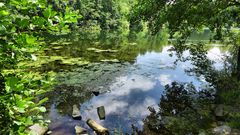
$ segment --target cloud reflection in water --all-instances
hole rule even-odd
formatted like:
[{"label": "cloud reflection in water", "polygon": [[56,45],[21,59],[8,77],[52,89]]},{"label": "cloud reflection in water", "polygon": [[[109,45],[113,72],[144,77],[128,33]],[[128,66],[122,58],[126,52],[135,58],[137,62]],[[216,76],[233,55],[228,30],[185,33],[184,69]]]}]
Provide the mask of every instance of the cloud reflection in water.
[{"label": "cloud reflection in water", "polygon": [[[184,70],[192,66],[190,62],[178,62],[176,66],[174,64],[176,57],[174,54],[171,58],[168,54],[172,53],[167,50],[171,48],[171,46],[167,46],[169,47],[164,47],[161,53],[157,52],[148,52],[143,55],[138,55],[135,62],[126,72],[121,75],[116,77],[114,82],[108,86],[110,88],[110,92],[101,94],[87,101],[81,105],[81,111],[83,118],[82,123],[89,118],[93,119],[104,126],[112,129],[116,128],[120,128],[125,132],[131,132],[131,124],[135,124],[137,126],[141,129],[142,121],[149,113],[146,107],[151,106],[157,109],[157,105],[164,90],[164,86],[174,81],[183,82],[192,82],[197,88],[204,82],[204,78],[200,79],[196,78],[197,77],[187,75]],[[106,113],[106,120],[99,120],[97,113],[97,107],[104,106]],[[61,117],[63,126],[67,119],[72,119],[68,115],[64,116],[60,116],[52,107],[50,114],[55,116]],[[217,55],[222,55],[218,49],[214,48],[208,53],[208,57],[212,57],[213,52],[219,54]],[[184,55],[189,55],[189,51],[185,51]],[[83,126],[87,127],[84,122]]]}]

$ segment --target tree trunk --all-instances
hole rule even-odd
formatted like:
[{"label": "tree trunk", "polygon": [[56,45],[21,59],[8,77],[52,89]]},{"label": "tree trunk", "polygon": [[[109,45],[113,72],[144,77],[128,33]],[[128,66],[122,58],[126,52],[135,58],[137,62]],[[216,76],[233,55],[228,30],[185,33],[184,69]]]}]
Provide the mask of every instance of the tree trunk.
[{"label": "tree trunk", "polygon": [[0,71],[0,93],[2,96],[5,92],[4,93],[5,89],[5,82],[4,77],[1,73]]},{"label": "tree trunk", "polygon": [[237,61],[237,77],[239,81],[240,79],[240,46],[238,47],[238,51],[237,58],[238,56]]}]

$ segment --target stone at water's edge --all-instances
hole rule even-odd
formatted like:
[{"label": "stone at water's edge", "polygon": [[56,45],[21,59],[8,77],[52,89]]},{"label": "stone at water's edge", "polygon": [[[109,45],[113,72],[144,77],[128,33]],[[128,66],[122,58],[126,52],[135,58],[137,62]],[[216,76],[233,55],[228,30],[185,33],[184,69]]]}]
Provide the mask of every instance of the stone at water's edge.
[{"label": "stone at water's edge", "polygon": [[49,131],[45,134],[50,135],[52,134],[52,131]]},{"label": "stone at water's edge", "polygon": [[75,129],[76,135],[88,135],[87,130],[86,129],[79,126],[75,126]]},{"label": "stone at water's edge", "polygon": [[219,117],[223,117],[224,115],[224,105],[220,104],[221,105],[217,105],[215,111],[214,111],[216,116]]},{"label": "stone at water's edge", "polygon": [[217,135],[230,135],[231,133],[231,128],[229,126],[223,125],[224,126],[220,126],[213,129],[213,133]]},{"label": "stone at water's edge", "polygon": [[100,120],[104,120],[105,118],[105,110],[104,106],[101,106],[97,108],[97,112]]},{"label": "stone at water's edge", "polygon": [[97,96],[101,93],[98,91],[92,91],[92,93],[96,96]]},{"label": "stone at water's edge", "polygon": [[94,130],[98,135],[109,135],[109,133],[108,129],[95,122],[94,120],[90,119],[88,119],[87,122],[88,126]]},{"label": "stone at water's edge", "polygon": [[81,114],[79,109],[77,105],[75,105],[77,104],[73,105],[73,109],[72,114],[73,119],[80,120],[81,120]]},{"label": "stone at water's edge", "polygon": [[30,133],[37,135],[44,135],[48,130],[48,128],[40,125],[39,124],[35,124],[29,127],[30,131]]}]

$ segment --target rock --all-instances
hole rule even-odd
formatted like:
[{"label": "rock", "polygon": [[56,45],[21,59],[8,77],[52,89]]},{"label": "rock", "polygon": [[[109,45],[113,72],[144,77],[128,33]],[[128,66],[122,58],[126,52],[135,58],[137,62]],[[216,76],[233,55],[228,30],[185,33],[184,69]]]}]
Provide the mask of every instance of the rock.
[{"label": "rock", "polygon": [[105,118],[105,110],[104,106],[101,106],[97,108],[97,112],[100,120],[106,119]]},{"label": "rock", "polygon": [[215,114],[215,116],[219,117],[223,117],[224,115],[224,105],[220,104],[221,105],[217,105],[217,107],[216,107],[214,112]]},{"label": "rock", "polygon": [[117,63],[121,62],[117,59],[104,59],[99,61],[103,62],[107,62],[113,63]]},{"label": "rock", "polygon": [[223,121],[216,121],[217,126],[221,126],[225,124]]},{"label": "rock", "polygon": [[232,129],[231,131],[231,135],[240,135],[240,130],[236,129]]},{"label": "rock", "polygon": [[48,128],[40,125],[39,124],[35,124],[29,127],[30,131],[30,133],[37,135],[44,135],[48,130]]},{"label": "rock", "polygon": [[86,129],[79,126],[75,126],[75,131],[76,135],[83,135],[83,134],[87,135],[87,130]]},{"label": "rock", "polygon": [[98,91],[92,91],[92,93],[96,96],[97,96],[101,93]]},{"label": "rock", "polygon": [[49,135],[52,134],[52,131],[49,131],[45,134]]},{"label": "rock", "polygon": [[213,133],[217,135],[227,135],[231,134],[231,128],[229,126],[223,125],[224,126],[220,126],[213,129]]},{"label": "rock", "polygon": [[208,134],[203,131],[198,134],[199,135],[206,135]]},{"label": "rock", "polygon": [[80,120],[81,120],[81,117],[80,110],[79,110],[77,105],[73,105],[73,109],[72,114],[73,119]]},{"label": "rock", "polygon": [[90,119],[88,119],[87,122],[88,126],[94,130],[98,135],[109,135],[109,133],[108,129],[95,122],[94,120]]}]

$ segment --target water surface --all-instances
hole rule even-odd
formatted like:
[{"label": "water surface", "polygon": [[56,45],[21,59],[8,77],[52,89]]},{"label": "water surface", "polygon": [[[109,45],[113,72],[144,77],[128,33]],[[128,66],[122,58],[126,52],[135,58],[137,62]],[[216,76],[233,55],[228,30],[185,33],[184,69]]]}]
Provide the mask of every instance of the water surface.
[{"label": "water surface", "polygon": [[[151,113],[146,109],[150,106],[155,108],[157,111],[160,99],[164,92],[165,85],[170,84],[175,81],[192,83],[198,89],[202,86],[207,84],[204,78],[192,76],[185,72],[188,69],[192,67],[191,61],[181,62],[176,62],[177,58],[174,51],[170,51],[171,45],[155,42],[144,42],[143,46],[141,42],[131,43],[124,43],[128,45],[121,45],[109,46],[103,43],[92,44],[84,42],[76,42],[71,45],[66,45],[63,47],[58,48],[55,46],[46,51],[46,54],[53,55],[67,56],[71,58],[80,58],[91,62],[81,65],[75,65],[60,71],[58,74],[58,82],[54,91],[48,96],[50,97],[48,117],[51,120],[50,129],[55,134],[75,134],[74,129],[74,125],[80,125],[88,129],[90,134],[92,131],[86,124],[86,120],[90,118],[94,120],[103,126],[108,128],[113,135],[114,132],[131,133],[131,126],[133,125],[141,129],[143,125],[143,119]],[[216,62],[215,67],[220,69],[222,66],[222,56],[227,53],[218,46],[210,46],[207,56],[212,60]],[[81,110],[82,120],[73,120],[71,116],[72,108],[73,104],[77,104]],[[106,113],[106,120],[99,120],[97,113],[97,107],[104,106]],[[190,55],[188,51],[185,51],[183,55],[188,56]],[[98,96],[94,95],[93,92],[101,92]],[[58,70],[61,66],[57,65]],[[102,51],[107,49],[109,51]]]}]

